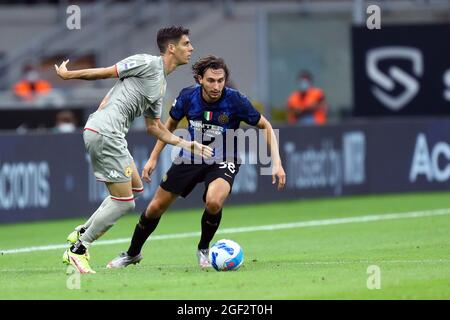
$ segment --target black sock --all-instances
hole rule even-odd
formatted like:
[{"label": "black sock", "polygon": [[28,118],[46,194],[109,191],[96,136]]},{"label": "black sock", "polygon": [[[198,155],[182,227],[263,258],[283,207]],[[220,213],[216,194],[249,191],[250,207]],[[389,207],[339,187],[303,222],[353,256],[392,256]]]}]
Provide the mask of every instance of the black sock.
[{"label": "black sock", "polygon": [[198,245],[198,249],[208,249],[209,245],[217,230],[220,224],[221,219],[222,215],[222,209],[216,214],[212,214],[205,208],[201,221],[201,231],[202,229],[200,241]]},{"label": "black sock", "polygon": [[160,217],[154,219],[150,219],[145,216],[145,210],[141,216],[139,222],[136,226],[133,234],[130,246],[127,252],[128,255],[133,257],[138,255],[141,251],[144,244],[147,239],[156,228],[159,222]]},{"label": "black sock", "polygon": [[85,254],[86,250],[85,246],[84,246],[80,240],[79,239],[76,243],[71,246],[70,250],[72,253],[79,254]]}]

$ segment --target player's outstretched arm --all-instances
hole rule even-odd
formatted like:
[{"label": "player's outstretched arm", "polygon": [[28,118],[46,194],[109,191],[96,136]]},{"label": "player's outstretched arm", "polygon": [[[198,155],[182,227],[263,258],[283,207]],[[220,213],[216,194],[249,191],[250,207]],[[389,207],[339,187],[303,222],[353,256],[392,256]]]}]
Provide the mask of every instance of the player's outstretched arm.
[{"label": "player's outstretched arm", "polygon": [[55,69],[58,76],[65,80],[73,79],[94,80],[112,78],[118,78],[116,67],[116,65],[104,68],[97,68],[74,70],[67,70],[67,64],[70,60],[65,60],[67,61],[62,62],[60,66],[55,65]]},{"label": "player's outstretched arm", "polygon": [[[156,167],[159,156],[162,151],[167,143],[163,141],[158,139],[156,144],[155,145],[147,162],[146,163],[142,172],[142,178],[147,182],[151,182],[151,175],[154,170]],[[171,131],[171,133],[177,128],[179,121],[173,119],[173,118],[169,117],[165,124],[165,126],[170,133]]]},{"label": "player's outstretched arm", "polygon": [[272,174],[272,184],[275,184],[278,178],[278,190],[284,188],[286,180],[286,175],[284,169],[283,169],[279,152],[279,148],[277,140],[275,134],[271,125],[269,121],[265,117],[261,115],[259,122],[257,123],[257,127],[264,130],[264,136],[266,140],[268,146],[270,150],[273,163]]},{"label": "player's outstretched arm", "polygon": [[[156,161],[158,159],[160,154],[166,145],[167,143],[163,141],[158,139],[157,143],[156,144],[151,153],[150,158],[152,158]],[[176,129],[179,123],[180,122],[176,120],[169,116],[165,124],[165,128],[171,133]]]},{"label": "player's outstretched arm", "polygon": [[168,144],[178,146],[191,152],[209,159],[212,156],[213,152],[212,148],[194,141],[188,141],[174,135],[161,123],[160,119],[145,118],[147,130],[148,133],[156,136],[160,140]]}]

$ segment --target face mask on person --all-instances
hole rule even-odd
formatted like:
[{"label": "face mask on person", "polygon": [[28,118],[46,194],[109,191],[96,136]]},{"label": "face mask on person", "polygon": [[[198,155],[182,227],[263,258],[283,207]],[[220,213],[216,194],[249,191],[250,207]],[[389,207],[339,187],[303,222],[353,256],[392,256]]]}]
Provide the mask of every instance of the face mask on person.
[{"label": "face mask on person", "polygon": [[72,123],[62,123],[57,126],[58,131],[62,133],[67,133],[74,132],[76,130],[76,126]]},{"label": "face mask on person", "polygon": [[304,91],[308,90],[311,86],[311,84],[309,80],[305,79],[300,79],[302,80],[299,80],[298,84],[298,88],[300,91]]}]

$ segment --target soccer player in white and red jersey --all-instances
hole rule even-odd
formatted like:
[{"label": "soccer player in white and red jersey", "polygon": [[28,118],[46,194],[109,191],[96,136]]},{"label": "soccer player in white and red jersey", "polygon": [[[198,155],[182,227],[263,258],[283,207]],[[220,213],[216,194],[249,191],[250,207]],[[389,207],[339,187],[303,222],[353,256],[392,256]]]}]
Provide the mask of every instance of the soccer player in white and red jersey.
[{"label": "soccer player in white and red jersey", "polygon": [[110,67],[68,71],[67,66],[68,60],[63,62],[59,67],[55,65],[56,72],[62,79],[78,79],[93,80],[109,78],[118,78],[118,80],[102,101],[97,111],[90,115],[85,127],[83,137],[96,178],[105,183],[110,194],[84,225],[78,227],[68,236],[68,241],[72,243],[71,247],[64,252],[63,261],[74,266],[81,273],[96,273],[90,266],[87,251],[90,245],[116,223],[121,216],[135,208],[134,198],[143,191],[143,186],[132,157],[127,148],[125,137],[134,119],[144,114],[148,133],[154,135],[160,140],[170,144],[179,146],[201,156],[208,157],[212,155],[212,149],[197,142],[184,140],[172,134],[160,121],[162,103],[166,88],[166,77],[178,67],[189,62],[193,49],[189,37],[189,30],[182,27],[170,27],[158,30],[157,41],[161,55],[139,54],[131,56]]}]

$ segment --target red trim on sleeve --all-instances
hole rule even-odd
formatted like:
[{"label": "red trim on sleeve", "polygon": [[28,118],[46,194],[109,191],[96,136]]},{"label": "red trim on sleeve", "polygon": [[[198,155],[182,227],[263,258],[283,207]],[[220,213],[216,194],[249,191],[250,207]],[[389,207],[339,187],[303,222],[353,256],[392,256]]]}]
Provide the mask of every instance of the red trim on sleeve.
[{"label": "red trim on sleeve", "polygon": [[89,128],[84,128],[84,130],[88,130],[96,133],[100,133],[99,132],[93,129]]}]

